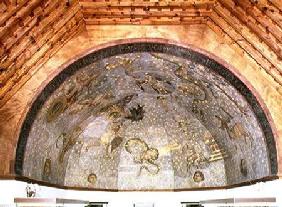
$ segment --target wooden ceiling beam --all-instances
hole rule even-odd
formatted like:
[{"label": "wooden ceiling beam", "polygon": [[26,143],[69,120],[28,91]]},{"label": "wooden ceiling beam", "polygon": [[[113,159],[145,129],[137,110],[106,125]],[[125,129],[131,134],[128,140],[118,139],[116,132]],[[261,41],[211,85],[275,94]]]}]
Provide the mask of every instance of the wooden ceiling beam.
[{"label": "wooden ceiling beam", "polygon": [[23,84],[27,82],[35,71],[43,65],[52,56],[67,42],[72,38],[83,30],[85,29],[85,24],[83,20],[81,20],[78,25],[75,25],[63,35],[61,39],[50,48],[46,45],[46,46],[41,48],[41,50],[37,53],[37,57],[32,58],[32,60],[27,63],[23,66],[23,70],[18,71],[17,75],[10,80],[1,88],[0,93],[0,106],[4,104],[15,92],[21,88]]},{"label": "wooden ceiling beam", "polygon": [[[214,0],[206,0],[186,1],[182,0],[180,1],[162,0],[158,1],[152,0],[148,1],[140,0],[135,0],[133,1],[129,0],[111,1],[103,0],[97,1],[93,0],[80,0],[80,3],[86,24],[95,25],[120,24],[124,24],[128,25],[133,24],[159,25],[172,24],[184,24],[195,23],[199,24],[205,21],[204,19],[196,19],[196,17],[207,17],[211,11],[214,4]],[[188,19],[190,17],[193,19]]]},{"label": "wooden ceiling beam", "polygon": [[[6,5],[6,9],[5,10],[0,16],[0,26],[2,26],[4,22],[5,22],[11,17],[18,11],[23,7],[27,5],[26,4],[31,0],[23,0],[25,1],[20,1],[22,2],[18,5],[16,7],[11,4],[5,4]],[[4,5],[4,4],[2,5],[3,7]],[[3,1],[2,3],[4,3]]]},{"label": "wooden ceiling beam", "polygon": [[109,18],[105,17],[103,18],[99,18],[85,19],[86,25],[116,25],[118,24],[129,25],[135,24],[140,25],[138,24],[147,25],[178,25],[183,24],[181,25],[190,24],[204,24],[206,21],[206,19],[202,17],[170,17],[166,17],[156,18],[152,17],[144,18],[132,18],[128,17],[120,18]]},{"label": "wooden ceiling beam", "polygon": [[98,8],[105,8],[112,7],[110,8],[117,7],[132,7],[136,8],[139,7],[156,8],[164,7],[171,8],[175,7],[188,8],[194,8],[198,9],[203,8],[211,8],[214,4],[214,0],[186,1],[157,1],[146,1],[142,0],[136,1],[138,0],[132,1],[128,0],[124,1],[94,1],[80,0],[80,4],[82,8],[82,9],[93,8],[91,9]]},{"label": "wooden ceiling beam", "polygon": [[[23,25],[22,27],[18,27],[16,31],[15,30],[14,35],[8,35],[3,37],[3,41],[5,42],[4,46],[6,50],[8,50],[16,44],[20,42],[25,36],[29,36],[33,38],[36,38],[39,32],[43,32],[42,30],[46,27],[47,27],[50,22],[54,20],[56,21],[56,19],[52,18],[53,14],[57,14],[58,12],[59,11],[64,12],[59,8],[64,8],[64,5],[62,1],[57,2],[59,1],[47,0],[52,3],[47,7],[41,11],[40,11],[42,18],[38,19],[37,15],[33,17],[28,17],[24,20]],[[51,11],[55,11],[52,14]],[[61,15],[62,13],[58,14]],[[47,17],[49,18],[44,18]]]},{"label": "wooden ceiling beam", "polygon": [[[12,39],[12,40],[8,41],[4,44],[4,47],[7,48],[6,53],[7,57],[5,61],[5,66],[8,71],[10,67],[10,65],[15,64],[15,59],[16,59],[27,49],[31,49],[29,48],[33,45],[37,45],[37,43],[39,39],[38,35],[40,34],[44,34],[44,33],[48,27],[53,26],[51,25],[55,22],[60,20],[60,16],[63,15],[66,10],[64,4],[61,3],[56,9],[49,17],[48,19],[46,18],[36,22],[37,23],[29,32],[29,33],[24,36],[23,36],[17,40],[17,39],[19,35],[13,36],[9,36],[11,37],[7,40]],[[13,40],[13,38],[16,45],[14,45],[11,49],[9,43]],[[49,8],[48,10],[47,7],[45,12],[49,12]],[[1,78],[1,74],[0,77],[0,82],[2,81]],[[52,2],[52,0],[48,1]],[[52,5],[49,6],[52,7]],[[37,20],[37,18],[34,19]]]},{"label": "wooden ceiling beam", "polygon": [[[5,53],[0,56],[0,64],[1,68],[0,77],[0,102],[3,103],[2,101],[6,95],[17,86],[21,87],[23,77],[32,72],[33,68],[37,66],[39,62],[47,61],[54,52],[71,37],[81,31],[81,28],[85,28],[85,24],[78,1],[74,1],[70,6],[66,5],[66,2],[62,1],[44,0],[44,4],[41,4],[31,10],[32,15],[26,16],[22,25],[15,24],[15,29],[9,35],[5,34],[0,40],[1,45],[4,49],[0,51]],[[38,16],[42,16],[39,21],[36,21]],[[22,12],[20,9],[18,12]]]},{"label": "wooden ceiling beam", "polygon": [[[282,70],[282,63],[277,57],[274,51],[253,33],[252,32],[246,25],[240,23],[240,22],[236,17],[231,15],[229,10],[228,10],[219,3],[213,8],[215,12],[211,14],[212,18],[216,13],[218,19],[212,19],[215,21],[226,21],[236,32],[242,36],[241,41],[245,41],[249,43],[251,45],[267,60],[274,66],[272,67],[267,68],[265,69],[273,70],[275,67],[281,74]],[[279,75],[282,77],[282,74]],[[225,27],[227,27],[226,24]]]},{"label": "wooden ceiling beam", "polygon": [[28,2],[20,9],[22,10],[19,10],[15,13],[8,19],[1,24],[0,25],[0,38],[4,35],[9,32],[12,27],[13,27],[21,21],[27,16],[29,16],[30,12],[36,8],[41,2],[41,0],[32,0]]},{"label": "wooden ceiling beam", "polygon": [[133,9],[135,10],[129,9],[121,9],[123,10],[113,9],[110,10],[104,9],[91,10],[93,9],[89,10],[85,10],[84,9],[83,14],[86,18],[86,16],[113,15],[113,16],[118,15],[123,15],[142,16],[173,16],[177,15],[182,16],[194,16],[207,15],[212,12],[211,11],[203,10],[194,10],[192,9],[188,11],[178,10],[160,10],[162,11],[157,10],[153,10],[145,11],[142,9]]},{"label": "wooden ceiling beam", "polygon": [[117,12],[107,11],[109,12],[104,11],[104,12],[88,13],[83,13],[83,15],[86,20],[88,19],[100,17],[113,17],[117,18],[130,17],[136,18],[153,17],[193,17],[208,16],[210,12],[135,12],[127,11]]},{"label": "wooden ceiling beam", "polygon": [[[9,62],[8,67],[5,72],[3,72],[0,76],[0,83],[5,84],[8,80],[15,72],[15,70],[17,70],[22,66],[16,63],[18,63],[17,61],[21,60],[20,56],[26,58],[26,61],[27,60],[39,50],[45,42],[51,41],[51,38],[56,35],[59,30],[79,11],[79,7],[75,6],[75,7],[60,14],[65,14],[65,18],[60,18],[61,15],[55,17],[54,21],[50,21],[52,24],[49,25],[49,29],[45,31],[47,32],[42,33],[41,37],[37,38],[36,36],[34,39],[34,43],[28,36],[17,46],[19,47],[14,47],[12,51],[11,49],[10,55],[8,59]],[[35,30],[37,29],[39,28],[35,28]],[[65,9],[64,6],[63,9]]]},{"label": "wooden ceiling beam", "polygon": [[282,43],[282,28],[281,28],[272,20],[268,18],[254,5],[256,4],[250,4],[252,3],[248,0],[239,0],[241,1],[237,1],[237,5],[241,7],[242,9],[243,10],[254,19],[264,28],[267,34],[271,33],[271,35],[275,37],[277,42]]},{"label": "wooden ceiling beam", "polygon": [[282,13],[277,8],[267,1],[265,2],[261,1],[257,1],[257,3],[255,4],[257,8],[261,10],[261,11],[266,17],[270,19],[282,28]]},{"label": "wooden ceiling beam", "polygon": [[[280,12],[282,12],[282,1],[280,0],[267,0],[270,4],[274,5]],[[281,14],[282,14],[282,13],[279,13]]]},{"label": "wooden ceiling beam", "polygon": [[257,23],[257,21],[250,16],[246,14],[247,13],[240,8],[241,7],[236,6],[234,2],[231,0],[218,0],[218,2],[230,12],[230,17],[235,16],[239,21],[239,25],[244,25],[248,27],[260,40],[260,42],[264,42],[266,44],[270,47],[272,51],[274,51],[276,55],[274,55],[280,58],[278,59],[282,59],[282,46],[271,34],[267,34],[265,30]]},{"label": "wooden ceiling beam", "polygon": [[282,86],[282,77],[280,71],[278,71],[276,67],[264,57],[264,55],[259,52],[256,47],[249,42],[227,22],[221,18],[221,16],[216,13],[213,13],[210,17],[207,22],[207,25],[215,32],[220,35],[227,38],[228,39],[228,44],[231,46],[237,46],[243,50],[250,58],[258,64],[261,68],[265,72],[275,81],[277,85]]}]

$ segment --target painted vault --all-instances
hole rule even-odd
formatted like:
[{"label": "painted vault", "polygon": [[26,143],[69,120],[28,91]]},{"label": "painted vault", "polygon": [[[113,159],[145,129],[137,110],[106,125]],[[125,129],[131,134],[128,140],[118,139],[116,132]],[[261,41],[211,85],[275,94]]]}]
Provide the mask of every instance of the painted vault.
[{"label": "painted vault", "polygon": [[201,62],[191,56],[186,57],[177,53],[178,48],[174,48],[174,53],[153,50],[143,51],[120,52],[95,59],[85,64],[78,64],[77,68],[70,73],[61,74],[60,84],[49,83],[49,87],[53,87],[52,92],[43,91],[41,105],[33,113],[32,119],[26,119],[29,129],[20,135],[25,138],[20,174],[33,179],[64,186],[114,190],[168,190],[228,186],[273,175],[272,163],[265,131],[252,104],[242,95],[240,90],[232,85],[228,79],[217,73],[209,64],[208,58]]}]

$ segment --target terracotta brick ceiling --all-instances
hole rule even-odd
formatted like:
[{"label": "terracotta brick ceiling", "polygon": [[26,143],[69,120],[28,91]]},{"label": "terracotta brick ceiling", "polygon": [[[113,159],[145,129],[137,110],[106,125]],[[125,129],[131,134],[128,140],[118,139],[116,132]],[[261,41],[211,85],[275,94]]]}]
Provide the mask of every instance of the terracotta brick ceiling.
[{"label": "terracotta brick ceiling", "polygon": [[0,106],[4,104],[32,75],[38,67],[44,63],[69,40],[82,31],[87,29],[87,25],[114,25],[121,24],[169,25],[205,24],[217,33],[223,35],[230,44],[236,44],[258,63],[261,67],[276,83],[277,88],[282,86],[282,0],[276,0],[162,0],[121,0],[117,1],[101,0],[19,0],[0,0]]}]

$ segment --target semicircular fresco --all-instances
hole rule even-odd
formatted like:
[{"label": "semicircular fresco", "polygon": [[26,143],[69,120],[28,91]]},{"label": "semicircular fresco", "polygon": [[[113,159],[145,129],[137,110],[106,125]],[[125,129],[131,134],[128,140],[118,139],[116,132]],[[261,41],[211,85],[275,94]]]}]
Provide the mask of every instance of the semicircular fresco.
[{"label": "semicircular fresco", "polygon": [[[222,66],[207,57],[182,48],[174,47],[168,52],[151,50],[122,52],[118,47],[118,52],[92,59],[93,55],[83,62],[76,62],[76,68],[67,69],[52,81],[42,93],[31,109],[23,126],[17,153],[16,172],[26,177],[59,185],[65,186],[115,190],[170,190],[226,186],[267,177],[275,173],[275,158],[271,152],[275,153],[275,145],[271,145],[273,138],[265,117],[253,96],[249,93],[244,85]],[[221,76],[217,71],[216,67],[221,67]],[[232,84],[238,83],[236,89]],[[171,46],[158,45],[164,48]],[[246,98],[241,94],[247,94]],[[227,74],[225,78],[222,74]]]}]

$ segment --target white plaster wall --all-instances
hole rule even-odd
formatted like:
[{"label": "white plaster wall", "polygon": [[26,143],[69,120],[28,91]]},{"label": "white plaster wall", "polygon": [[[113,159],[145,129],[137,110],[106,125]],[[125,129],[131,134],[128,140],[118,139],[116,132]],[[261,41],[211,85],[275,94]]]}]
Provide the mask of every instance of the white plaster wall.
[{"label": "white plaster wall", "polygon": [[[155,207],[181,207],[180,202],[185,201],[198,201],[208,199],[212,199],[234,197],[277,197],[277,202],[276,206],[282,207],[282,180],[277,180],[264,183],[258,183],[254,185],[226,190],[179,192],[102,192],[84,191],[64,190],[42,186],[38,186],[39,190],[37,196],[40,197],[55,197],[87,200],[92,201],[109,201],[109,207],[133,207],[133,203],[142,202],[150,202],[155,204]],[[26,183],[12,180],[0,180],[0,205],[7,204],[13,204],[14,197],[25,197],[26,195],[25,191]]]}]

